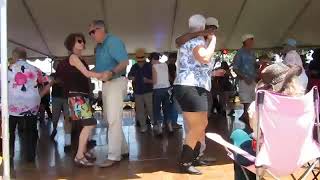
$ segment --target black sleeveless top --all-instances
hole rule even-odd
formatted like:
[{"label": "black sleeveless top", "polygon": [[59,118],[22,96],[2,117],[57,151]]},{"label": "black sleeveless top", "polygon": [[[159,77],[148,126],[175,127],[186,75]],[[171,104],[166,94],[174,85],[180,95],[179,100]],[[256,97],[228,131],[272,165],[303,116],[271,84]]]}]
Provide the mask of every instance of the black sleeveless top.
[{"label": "black sleeveless top", "polygon": [[[70,64],[70,56],[66,59],[62,61],[63,65],[62,65],[59,73],[62,74],[63,83],[68,95],[68,97],[70,97],[78,94],[89,95],[90,91],[90,87],[89,82],[90,84],[90,79],[83,75],[80,70]],[[84,60],[79,57],[79,58],[86,68],[88,71],[89,69],[89,68],[87,64]]]}]

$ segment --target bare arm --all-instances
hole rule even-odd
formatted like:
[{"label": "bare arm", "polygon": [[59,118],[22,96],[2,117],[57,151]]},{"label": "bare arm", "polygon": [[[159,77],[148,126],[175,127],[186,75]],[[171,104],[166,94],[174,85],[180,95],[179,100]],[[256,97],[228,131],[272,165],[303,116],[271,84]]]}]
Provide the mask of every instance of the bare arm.
[{"label": "bare arm", "polygon": [[51,87],[54,83],[54,81],[51,81],[51,82],[42,88],[39,92],[41,99],[43,97],[50,92],[50,89]]},{"label": "bare arm", "polygon": [[196,60],[198,60],[200,63],[205,64],[209,63],[211,60],[211,58],[214,53],[214,52],[216,45],[216,37],[213,35],[212,35],[210,43],[208,47],[206,49],[205,46],[196,46],[193,50],[193,54]]},{"label": "bare arm", "polygon": [[71,55],[69,60],[71,65],[75,67],[84,75],[89,78],[95,78],[100,79],[102,76],[102,74],[87,70],[83,63],[81,61],[78,56],[74,55]]},{"label": "bare arm", "polygon": [[243,79],[245,79],[245,76],[237,69],[233,69],[233,71],[237,74],[238,78],[242,80]]},{"label": "bare arm", "polygon": [[197,32],[182,34],[184,35],[178,37],[175,42],[176,42],[176,47],[179,48],[188,41],[199,36],[206,36],[213,33],[213,30],[209,29],[210,30],[206,30]]},{"label": "bare arm", "polygon": [[191,39],[198,37],[199,32],[193,32],[195,33],[189,33],[183,34],[183,35],[178,37],[175,42],[176,43],[176,47],[179,48],[184,44]]},{"label": "bare arm", "polygon": [[124,60],[126,61],[122,61],[111,71],[114,72],[116,74],[120,73],[126,70],[126,69],[129,64],[129,60]]}]

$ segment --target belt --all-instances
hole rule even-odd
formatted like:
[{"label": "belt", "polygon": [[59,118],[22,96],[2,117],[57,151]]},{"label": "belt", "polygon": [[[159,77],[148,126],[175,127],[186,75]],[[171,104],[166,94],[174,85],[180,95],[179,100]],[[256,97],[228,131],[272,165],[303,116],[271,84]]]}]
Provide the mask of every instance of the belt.
[{"label": "belt", "polygon": [[[117,79],[121,77],[126,77],[124,74],[119,77],[112,79],[111,80]],[[102,81],[102,83],[105,83],[109,81],[107,81]]]}]

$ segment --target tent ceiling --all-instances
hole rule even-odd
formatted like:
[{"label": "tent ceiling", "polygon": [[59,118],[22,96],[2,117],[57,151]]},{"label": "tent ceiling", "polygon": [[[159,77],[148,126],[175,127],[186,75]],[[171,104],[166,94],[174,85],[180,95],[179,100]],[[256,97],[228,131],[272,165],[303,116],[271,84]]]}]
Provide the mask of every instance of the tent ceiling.
[{"label": "tent ceiling", "polygon": [[95,44],[87,34],[88,24],[94,19],[104,19],[110,32],[119,36],[123,39],[127,47],[128,52],[132,53],[136,48],[143,47],[150,51],[176,51],[174,42],[175,38],[187,31],[187,19],[193,14],[197,13],[218,18],[220,23],[220,28],[218,34],[218,48],[238,49],[241,45],[240,38],[243,33],[253,33],[256,37],[256,48],[269,48],[279,46],[288,37],[296,38],[301,46],[320,46],[320,26],[317,20],[320,19],[320,0],[270,0],[266,1],[258,0],[190,0],[88,0],[10,0],[8,12],[8,29],[9,51],[16,46],[22,45],[31,48],[29,56],[36,57],[55,56],[59,57],[67,55],[63,44],[65,36],[72,32],[81,32],[85,34],[87,39],[87,48],[84,55],[92,55]]}]

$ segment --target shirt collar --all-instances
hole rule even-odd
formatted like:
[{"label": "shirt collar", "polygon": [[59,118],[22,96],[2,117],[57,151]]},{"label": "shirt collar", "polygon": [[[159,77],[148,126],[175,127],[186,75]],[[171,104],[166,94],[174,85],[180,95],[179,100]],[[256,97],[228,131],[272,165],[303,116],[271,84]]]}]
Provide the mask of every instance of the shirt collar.
[{"label": "shirt collar", "polygon": [[110,33],[106,33],[106,34],[105,38],[101,44],[104,44],[111,35]]}]

